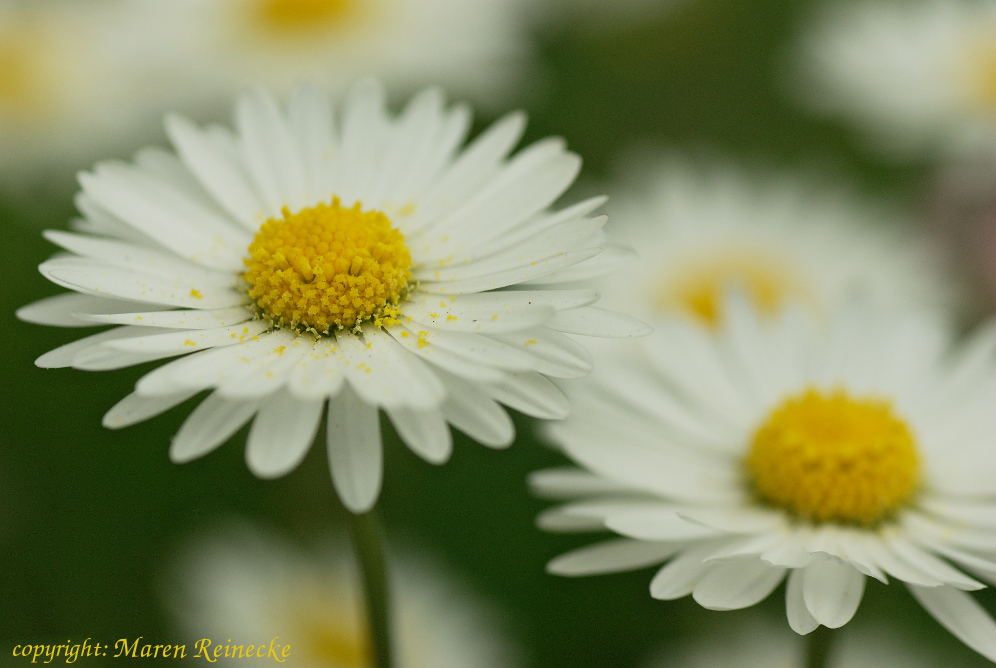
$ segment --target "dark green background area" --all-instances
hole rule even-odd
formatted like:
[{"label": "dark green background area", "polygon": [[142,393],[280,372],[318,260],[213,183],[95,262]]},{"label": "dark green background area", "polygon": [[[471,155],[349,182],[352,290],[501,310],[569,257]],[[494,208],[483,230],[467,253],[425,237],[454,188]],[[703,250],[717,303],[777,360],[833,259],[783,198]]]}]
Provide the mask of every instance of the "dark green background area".
[{"label": "dark green background area", "polygon": [[[17,307],[61,291],[41,278],[36,268],[54,249],[39,236],[41,227],[63,227],[73,213],[68,189],[39,187],[37,205],[25,208],[25,198],[0,200],[5,259],[0,264],[0,323],[4,340],[0,441],[0,665],[7,665],[15,643],[146,637],[158,642],[181,641],[162,605],[163,580],[177,549],[190,534],[227,517],[247,517],[306,545],[342,528],[343,513],[331,487],[323,447],[315,447],[300,468],[278,481],[258,481],[243,463],[244,430],[214,454],[180,467],[167,461],[168,441],[190,409],[190,404],[119,433],[101,428],[100,417],[153,365],[109,373],[37,369],[32,361],[44,352],[81,336],[80,331],[23,324],[12,315]],[[816,167],[844,177],[863,191],[919,208],[930,166],[878,163],[842,125],[811,118],[785,100],[781,76],[787,46],[813,3],[784,0],[686,0],[681,7],[650,22],[605,25],[581,20],[551,28],[538,39],[548,78],[527,106],[531,120],[527,140],[559,134],[584,158],[587,179],[611,178],[619,152],[638,146],[704,151],[786,169]],[[510,451],[490,451],[458,435],[453,459],[443,467],[428,466],[401,445],[385,421],[386,474],[380,512],[393,540],[424,545],[501,609],[509,634],[522,645],[529,668],[608,668],[636,666],[662,649],[721,629],[724,622],[753,614],[705,612],[688,599],[664,604],[648,597],[651,570],[596,578],[563,579],[545,575],[544,563],[563,551],[593,541],[591,536],[548,535],[534,528],[535,515],[548,504],[529,496],[524,479],[530,471],[565,462],[535,439],[531,421],[518,418],[519,438]],[[903,587],[871,584],[854,624],[868,627],[887,620],[881,642],[892,643],[897,625],[946,666],[990,665],[952,638],[914,603]],[[780,622],[784,615],[781,588],[759,610]],[[996,597],[986,591],[978,598],[996,611]]]}]

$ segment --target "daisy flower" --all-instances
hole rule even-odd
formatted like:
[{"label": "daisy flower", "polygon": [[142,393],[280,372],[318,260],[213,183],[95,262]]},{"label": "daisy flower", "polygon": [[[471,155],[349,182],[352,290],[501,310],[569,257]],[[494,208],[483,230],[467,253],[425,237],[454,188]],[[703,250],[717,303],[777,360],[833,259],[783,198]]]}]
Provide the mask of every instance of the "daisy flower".
[{"label": "daisy flower", "polygon": [[489,447],[505,447],[514,439],[513,423],[498,402],[535,417],[564,418],[568,401],[546,377],[577,377],[591,368],[585,349],[566,333],[625,336],[642,333],[646,326],[591,306],[599,295],[591,289],[560,289],[558,284],[606,271],[620,254],[601,257],[603,216],[589,216],[604,200],[598,197],[555,212],[547,209],[574,180],[581,162],[559,139],[542,140],[508,158],[525,125],[522,113],[507,115],[461,150],[470,119],[466,106],[446,107],[438,89],[419,94],[397,118],[385,112],[382,88],[368,81],[353,89],[336,128],[329,104],[311,87],[297,89],[286,112],[264,91],[244,96],[236,105],[236,132],[220,127],[199,128],[180,117],[168,117],[167,130],[177,153],[156,149],[141,150],[132,163],[107,162],[82,175],[75,232],[48,231],[45,237],[69,252],[41,264],[44,277],[73,291],[29,305],[17,312],[23,320],[58,326],[117,325],[41,356],[36,363],[43,368],[116,369],[182,355],[140,378],[135,391],[107,412],[103,424],[117,429],[155,416],[206,390],[210,391],[174,437],[169,456],[178,464],[208,454],[251,420],[245,457],[251,471],[264,479],[284,475],[301,461],[315,436],[326,402],[328,455],[333,483],[346,507],[357,513],[371,509],[380,491],[382,467],[380,408],[412,450],[433,464],[447,461],[452,447],[449,423]]},{"label": "daisy flower", "polygon": [[298,82],[307,80],[326,93],[341,95],[360,77],[377,77],[390,90],[409,94],[427,84],[440,84],[481,104],[499,107],[510,89],[523,82],[533,49],[527,32],[528,22],[522,3],[505,0],[208,0],[127,0],[121,7],[121,22],[146,44],[145,50],[161,78],[196,107],[198,101],[226,103],[232,93],[259,84],[283,96]]},{"label": "daisy flower", "polygon": [[902,582],[930,614],[976,652],[996,661],[996,624],[968,592],[996,582],[996,380],[996,326],[989,325],[962,346],[952,350],[948,331],[928,316],[886,317],[856,308],[841,314],[830,331],[794,308],[775,320],[763,321],[742,297],[726,303],[726,318],[716,335],[679,319],[662,322],[646,346],[646,363],[600,367],[598,380],[576,389],[574,416],[562,424],[549,424],[548,436],[584,469],[538,471],[531,480],[538,493],[575,499],[540,516],[540,525],[551,530],[610,530],[623,537],[557,557],[548,567],[553,574],[578,575],[620,571],[667,562],[651,581],[650,594],[657,599],[675,599],[691,594],[702,607],[718,610],[742,609],[763,600],[787,577],[786,606],[789,626],[799,634],[845,625],[857,610],[868,577]]},{"label": "daisy flower", "polygon": [[993,38],[996,33],[996,3],[989,1],[916,0],[900,3],[869,2],[840,5],[820,15],[799,42],[797,84],[805,99],[815,110],[852,120],[881,149],[899,157],[926,154],[960,158],[987,158],[996,146],[996,49]]},{"label": "daisy flower", "polygon": [[768,174],[755,175],[729,163],[696,164],[673,155],[663,160],[635,162],[622,180],[621,195],[613,199],[609,227],[613,237],[639,250],[639,259],[595,283],[603,296],[624,311],[648,321],[680,315],[715,329],[723,318],[724,294],[731,289],[741,290],[758,310],[767,315],[777,315],[787,303],[801,303],[826,318],[855,296],[889,308],[950,307],[957,302],[954,282],[946,273],[939,251],[883,207],[864,202],[842,189],[818,187],[796,176]]},{"label": "daisy flower", "polygon": [[[647,668],[730,668],[733,664],[738,668],[797,668],[803,664],[805,650],[799,638],[783,627],[779,628],[766,621],[752,620],[746,623],[725,625],[723,630],[708,634],[708,642],[698,642],[686,647],[663,652],[659,660],[649,663]],[[940,663],[925,656],[922,647],[913,647],[910,638],[892,638],[889,630],[865,628],[856,633],[847,632],[829,657],[828,668],[932,668]]]},{"label": "daisy flower", "polygon": [[[302,668],[366,668],[370,665],[370,640],[363,611],[363,596],[357,584],[358,575],[345,546],[333,544],[313,555],[264,532],[242,526],[213,532],[212,537],[198,541],[181,555],[168,588],[168,601],[176,619],[191,638],[211,638],[214,644],[241,646],[267,644],[276,635],[280,646],[289,646],[287,664]],[[401,668],[500,668],[514,665],[514,651],[500,631],[492,611],[431,562],[401,550],[393,580],[397,583],[393,604],[398,639],[396,664]],[[218,657],[221,663],[242,664],[246,659]],[[188,641],[188,656],[196,651]]]}]

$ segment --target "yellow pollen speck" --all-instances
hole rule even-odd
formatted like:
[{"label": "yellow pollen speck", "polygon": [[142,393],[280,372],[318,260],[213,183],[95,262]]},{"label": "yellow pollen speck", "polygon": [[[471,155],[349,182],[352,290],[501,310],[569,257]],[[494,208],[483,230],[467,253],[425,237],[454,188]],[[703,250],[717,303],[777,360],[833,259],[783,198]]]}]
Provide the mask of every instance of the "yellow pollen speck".
[{"label": "yellow pollen speck", "polygon": [[446,321],[455,321],[459,319],[455,316],[451,314],[448,314],[446,319],[448,320]]},{"label": "yellow pollen speck", "polygon": [[497,315],[499,314],[495,314],[491,316],[491,320],[497,320],[499,316]]},{"label": "yellow pollen speck", "polygon": [[802,519],[821,522],[831,521],[872,525],[886,518],[909,500],[919,486],[920,462],[913,436],[905,423],[895,415],[888,400],[854,399],[841,389],[828,394],[811,389],[784,401],[755,432],[746,464],[755,491],[762,500],[785,509]]},{"label": "yellow pollen speck", "polygon": [[186,339],[183,344],[185,346],[192,347],[196,347],[197,343],[190,339]]},{"label": "yellow pollen speck", "polygon": [[723,301],[730,290],[740,290],[760,313],[767,316],[776,315],[786,303],[794,299],[802,299],[812,303],[812,297],[795,274],[761,254],[751,255],[740,252],[730,252],[692,262],[670,271],[654,300],[657,308],[662,311],[677,309],[690,313],[714,328],[719,326],[723,318],[722,309]]},{"label": "yellow pollen speck", "polygon": [[528,346],[537,344],[539,342],[535,339],[529,339],[525,341],[524,345]]},{"label": "yellow pollen speck", "polygon": [[440,314],[433,312],[428,315],[433,318],[438,318]]},{"label": "yellow pollen speck", "polygon": [[427,340],[429,333],[430,332],[423,330],[419,330],[417,334],[417,345],[420,349],[430,344]]},{"label": "yellow pollen speck", "polygon": [[244,277],[249,286],[249,295],[261,316],[278,326],[306,330],[322,335],[338,330],[351,328],[371,319],[378,327],[396,324],[400,315],[397,305],[406,293],[411,277],[411,257],[402,235],[381,211],[362,212],[360,202],[351,208],[342,208],[337,197],[330,205],[320,204],[292,214],[285,207],[282,219],[270,219],[263,224],[250,246]]},{"label": "yellow pollen speck", "polygon": [[275,348],[273,352],[274,352],[278,355],[282,356],[286,348],[286,346],[280,346],[276,348]]},{"label": "yellow pollen speck", "polygon": [[189,294],[196,299],[201,299],[203,298],[203,294],[199,291],[195,289],[191,289],[191,290]]},{"label": "yellow pollen speck", "polygon": [[401,337],[406,338],[410,337],[410,331],[409,333],[406,329],[404,332],[403,330],[400,334]]}]

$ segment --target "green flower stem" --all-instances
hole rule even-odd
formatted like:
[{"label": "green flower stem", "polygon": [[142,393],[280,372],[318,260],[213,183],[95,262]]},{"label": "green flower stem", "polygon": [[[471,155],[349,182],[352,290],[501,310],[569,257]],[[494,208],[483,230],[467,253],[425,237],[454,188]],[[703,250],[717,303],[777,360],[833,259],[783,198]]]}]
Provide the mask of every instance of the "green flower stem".
[{"label": "green flower stem", "polygon": [[373,667],[378,668],[391,668],[394,664],[392,650],[391,615],[388,580],[386,568],[382,535],[375,509],[363,514],[353,515],[349,521],[355,555],[362,572],[365,594],[367,614],[373,647]]},{"label": "green flower stem", "polygon": [[805,668],[827,668],[832,641],[832,630],[821,625],[806,636],[806,659]]}]

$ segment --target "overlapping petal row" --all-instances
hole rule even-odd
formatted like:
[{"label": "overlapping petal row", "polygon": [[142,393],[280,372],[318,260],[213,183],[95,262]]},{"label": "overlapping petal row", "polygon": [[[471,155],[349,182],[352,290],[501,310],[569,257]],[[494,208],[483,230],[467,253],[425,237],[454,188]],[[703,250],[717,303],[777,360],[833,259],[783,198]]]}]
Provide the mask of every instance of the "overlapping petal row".
[{"label": "overlapping petal row", "polygon": [[[567,421],[549,425],[548,434],[581,467],[536,472],[531,483],[539,494],[568,501],[541,514],[539,526],[556,531],[613,531],[619,537],[563,555],[549,564],[551,573],[585,575],[641,568],[666,562],[651,581],[650,595],[661,600],[691,595],[704,607],[720,610],[745,608],[762,600],[787,578],[786,609],[791,628],[805,635],[820,625],[836,629],[849,621],[860,603],[867,577],[901,581],[939,622],[978,652],[996,661],[996,624],[968,592],[996,583],[996,477],[991,454],[996,446],[996,329],[990,324],[952,351],[950,331],[931,317],[897,317],[849,309],[832,328],[791,309],[782,319],[765,324],[743,299],[731,299],[726,306],[729,316],[718,335],[688,320],[660,321],[654,336],[643,340],[646,365],[601,366],[593,384],[569,392],[575,411]],[[812,387],[887,400],[910,427],[918,442],[923,476],[919,490],[901,509],[872,525],[806,521],[758,499],[744,461],[754,432],[784,399]]]},{"label": "overlapping petal row", "polygon": [[[331,106],[311,87],[298,88],[285,110],[265,92],[246,95],[236,105],[235,132],[222,127],[199,128],[181,117],[167,118],[167,130],[175,152],[146,148],[131,162],[106,162],[81,175],[74,232],[48,231],[45,236],[67,252],[40,265],[43,275],[72,292],[35,303],[18,312],[24,320],[68,327],[117,325],[41,356],[38,366],[106,370],[177,357],[140,378],[135,390],[107,413],[104,424],[115,429],[143,421],[209,390],[174,438],[169,455],[181,463],[211,452],[251,420],[246,453],[247,466],[260,477],[276,477],[294,468],[308,452],[327,402],[329,463],[337,491],[351,511],[370,509],[380,490],[382,463],[378,409],[384,410],[405,442],[424,459],[438,463],[450,457],[450,424],[487,446],[504,447],[514,439],[513,424],[500,403],[536,417],[561,418],[569,412],[565,397],[546,377],[577,377],[590,370],[589,356],[571,334],[626,336],[642,332],[643,325],[592,306],[599,294],[591,289],[562,289],[563,284],[608,272],[628,252],[605,242],[601,230],[605,217],[590,215],[604,200],[598,197],[558,211],[547,210],[576,178],[581,162],[559,139],[544,139],[510,156],[524,129],[524,116],[510,113],[463,148],[471,117],[466,106],[447,107],[438,89],[418,94],[396,118],[387,112],[379,85],[368,81],[354,87],[337,120]],[[383,212],[403,235],[412,257],[413,285],[400,307],[400,322],[381,329],[370,323],[325,337],[274,327],[250,308],[242,275],[247,250],[262,222],[333,198]]]}]

